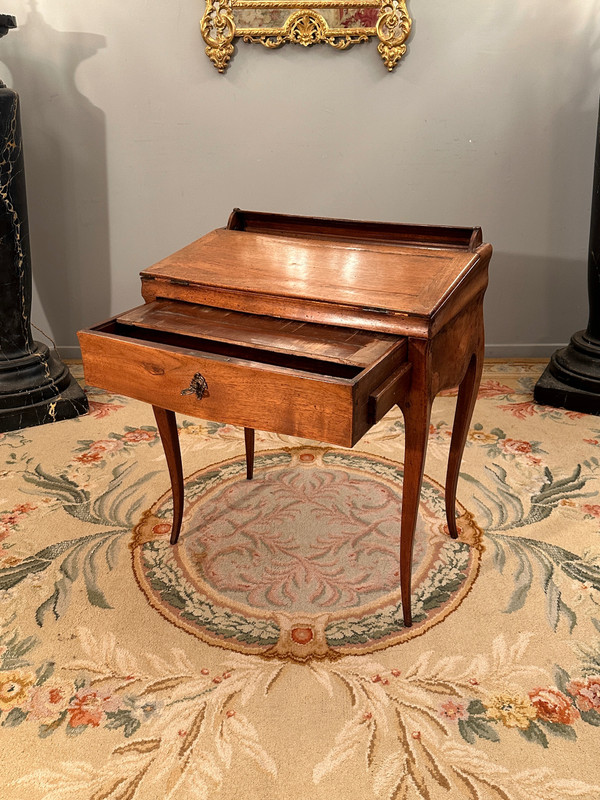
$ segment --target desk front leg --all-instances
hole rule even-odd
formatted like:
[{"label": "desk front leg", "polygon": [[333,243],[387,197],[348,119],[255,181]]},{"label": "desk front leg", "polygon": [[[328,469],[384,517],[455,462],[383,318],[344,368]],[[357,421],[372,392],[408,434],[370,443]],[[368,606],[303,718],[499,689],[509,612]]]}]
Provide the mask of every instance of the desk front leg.
[{"label": "desk front leg", "polygon": [[400,578],[404,625],[409,628],[412,624],[411,599],[411,588],[413,543],[419,508],[430,423],[431,409],[431,402],[422,397],[414,402],[409,401],[402,407],[405,423],[405,450],[401,521],[400,566]]},{"label": "desk front leg", "polygon": [[177,544],[181,528],[183,513],[184,493],[183,472],[180,447],[175,412],[156,406],[152,406],[166,458],[170,476],[173,504],[173,521],[170,539],[170,544]]},{"label": "desk front leg", "polygon": [[412,563],[413,544],[418,514],[429,432],[432,402],[429,384],[429,352],[426,343],[413,343],[411,348],[412,378],[411,388],[406,397],[398,402],[403,413],[405,425],[405,449],[401,520],[400,565],[400,578],[404,625],[409,628],[412,624],[411,598]]},{"label": "desk front leg", "polygon": [[[170,539],[170,544],[177,544],[182,524],[184,500],[184,484],[182,462],[175,412],[153,405],[153,410],[168,466],[172,491],[173,507],[173,521]],[[255,434],[254,429],[244,428],[247,478],[252,480],[254,467],[254,446]]]}]

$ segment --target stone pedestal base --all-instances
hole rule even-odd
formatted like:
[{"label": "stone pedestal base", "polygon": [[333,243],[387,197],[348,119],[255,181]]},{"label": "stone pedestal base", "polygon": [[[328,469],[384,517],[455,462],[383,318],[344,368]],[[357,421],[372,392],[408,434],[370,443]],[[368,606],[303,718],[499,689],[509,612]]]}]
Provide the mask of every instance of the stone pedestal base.
[{"label": "stone pedestal base", "polygon": [[0,433],[37,425],[46,424],[75,417],[88,412],[88,401],[83,391],[74,379],[65,365],[54,356],[45,345],[35,342],[35,351],[20,358],[0,361]]},{"label": "stone pedestal base", "polygon": [[585,331],[578,331],[571,339],[569,346],[555,352],[548,366],[535,387],[534,398],[537,403],[600,416],[600,342],[595,340]]}]

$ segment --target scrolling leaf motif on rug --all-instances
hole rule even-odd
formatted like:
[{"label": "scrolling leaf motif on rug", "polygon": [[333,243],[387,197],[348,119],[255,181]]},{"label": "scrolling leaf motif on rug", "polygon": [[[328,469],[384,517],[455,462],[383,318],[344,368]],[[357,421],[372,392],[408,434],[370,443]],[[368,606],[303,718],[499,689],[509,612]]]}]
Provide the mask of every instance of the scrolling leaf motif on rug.
[{"label": "scrolling leaf motif on rug", "polygon": [[[84,763],[41,769],[19,779],[14,785],[45,790],[47,798],[112,797],[109,786],[130,787],[133,798],[138,787],[166,780],[174,798],[177,792],[198,791],[202,797],[220,788],[235,758],[250,759],[268,778],[276,781],[279,767],[244,710],[254,698],[265,704],[287,680],[291,664],[231,654],[225,669],[217,674],[205,669],[198,672],[182,650],[172,650],[169,658],[148,654],[142,659],[118,645],[111,634],[98,641],[87,629],[79,629],[82,658],[64,665],[58,674],[50,662],[35,667],[24,657],[32,648],[32,642],[20,642],[16,634],[1,637],[10,644],[1,655],[0,715],[3,727],[17,727],[30,720],[44,739],[61,731],[68,736],[92,735],[99,728],[121,731],[126,742],[115,746],[104,768],[96,769]],[[392,797],[415,785],[423,797],[433,797],[437,788],[456,793],[467,783],[474,793],[488,786],[511,800],[521,798],[535,778],[537,797],[554,797],[561,784],[569,796],[591,798],[597,789],[578,781],[558,781],[546,771],[511,772],[496,764],[491,757],[469,746],[482,739],[493,743],[517,734],[529,742],[547,749],[552,738],[574,741],[582,725],[600,726],[600,677],[572,680],[565,670],[556,668],[556,682],[548,682],[544,670],[524,660],[531,635],[522,634],[511,647],[502,635],[495,638],[492,652],[471,659],[438,657],[429,650],[402,671],[362,657],[347,657],[333,664],[315,662],[306,668],[321,690],[333,701],[337,683],[347,695],[350,711],[329,752],[314,767],[312,778],[317,786],[350,760],[364,762],[378,797]],[[587,667],[600,670],[597,660]],[[20,651],[17,670],[14,653]]]},{"label": "scrolling leaf motif on rug", "polygon": [[[137,518],[143,498],[137,497],[139,488],[156,473],[150,473],[124,487],[133,466],[121,464],[112,468],[112,478],[107,489],[94,500],[89,490],[79,485],[66,474],[52,475],[44,471],[40,465],[23,473],[23,481],[36,487],[38,493],[57,504],[69,515],[82,522],[113,529],[53,544],[12,565],[9,555],[7,566],[0,570],[0,591],[9,590],[26,580],[45,572],[59,562],[59,577],[55,580],[52,594],[37,608],[35,616],[38,625],[42,625],[47,614],[51,613],[57,620],[69,606],[72,584],[81,578],[85,585],[88,600],[91,605],[107,609],[112,608],[99,585],[99,561],[102,556],[109,572],[115,567],[119,545],[128,535]],[[0,517],[6,527],[18,528],[20,520],[27,511],[34,511],[36,506],[30,503],[17,506]]]},{"label": "scrolling leaf motif on rug", "polygon": [[493,481],[490,489],[481,482],[464,473],[462,477],[473,485],[477,491],[473,498],[486,531],[486,540],[493,544],[493,564],[502,574],[506,564],[507,552],[517,561],[517,568],[513,574],[514,590],[506,610],[507,614],[523,608],[533,582],[535,564],[540,572],[542,585],[546,595],[546,611],[549,624],[556,631],[560,620],[565,619],[571,631],[577,622],[576,613],[564,600],[555,579],[556,566],[568,577],[595,591],[600,591],[600,555],[587,552],[582,557],[554,544],[514,535],[504,536],[499,532],[512,530],[537,523],[549,517],[553,510],[564,504],[574,504],[575,499],[594,497],[596,492],[582,492],[589,477],[582,476],[581,464],[567,477],[556,479],[547,466],[544,471],[544,480],[535,494],[531,495],[529,509],[526,515],[521,499],[508,483],[506,470],[495,463],[486,468]]}]

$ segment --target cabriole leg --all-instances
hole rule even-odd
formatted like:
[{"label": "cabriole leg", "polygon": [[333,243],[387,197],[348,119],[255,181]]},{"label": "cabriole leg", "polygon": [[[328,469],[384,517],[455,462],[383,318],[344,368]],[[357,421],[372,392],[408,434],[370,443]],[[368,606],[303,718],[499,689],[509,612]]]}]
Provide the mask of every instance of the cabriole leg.
[{"label": "cabriole leg", "polygon": [[171,544],[177,543],[181,528],[183,513],[184,492],[182,463],[175,412],[154,406],[153,410],[167,461],[171,484],[173,503],[173,522],[170,540]]},{"label": "cabriole leg", "polygon": [[445,492],[446,514],[449,533],[452,538],[457,538],[458,534],[456,519],[456,496],[460,467],[479,387],[483,365],[483,345],[473,354],[465,375],[459,387],[449,455]]},{"label": "cabriole leg", "polygon": [[428,439],[431,411],[431,401],[426,396],[415,400],[410,400],[401,406],[405,422],[405,449],[401,528],[400,559],[400,577],[404,624],[407,628],[412,625],[411,600],[412,558],[414,536],[417,520]]}]

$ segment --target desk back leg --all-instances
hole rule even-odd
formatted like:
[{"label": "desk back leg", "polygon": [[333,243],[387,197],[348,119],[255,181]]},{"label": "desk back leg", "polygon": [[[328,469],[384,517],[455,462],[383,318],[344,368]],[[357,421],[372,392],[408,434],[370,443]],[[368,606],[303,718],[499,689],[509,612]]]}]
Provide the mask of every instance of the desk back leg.
[{"label": "desk back leg", "polygon": [[483,366],[483,340],[477,351],[471,358],[465,375],[459,386],[458,395],[449,454],[445,492],[446,515],[449,533],[452,538],[457,538],[458,534],[456,519],[456,496],[460,468],[469,429],[480,383]]},{"label": "desk back leg", "polygon": [[175,412],[154,406],[153,410],[167,461],[171,484],[173,503],[173,521],[170,539],[171,544],[177,543],[181,528],[183,513],[184,492],[182,463]]},{"label": "desk back leg", "polygon": [[400,566],[400,578],[404,625],[409,628],[412,624],[411,595],[413,541],[417,520],[428,439],[432,404],[431,400],[426,392],[420,395],[412,391],[406,401],[402,402],[401,407],[405,422],[405,450],[401,521]]},{"label": "desk back leg", "polygon": [[249,480],[253,479],[254,461],[255,431],[251,428],[244,428],[245,445],[246,465],[247,479]]}]

